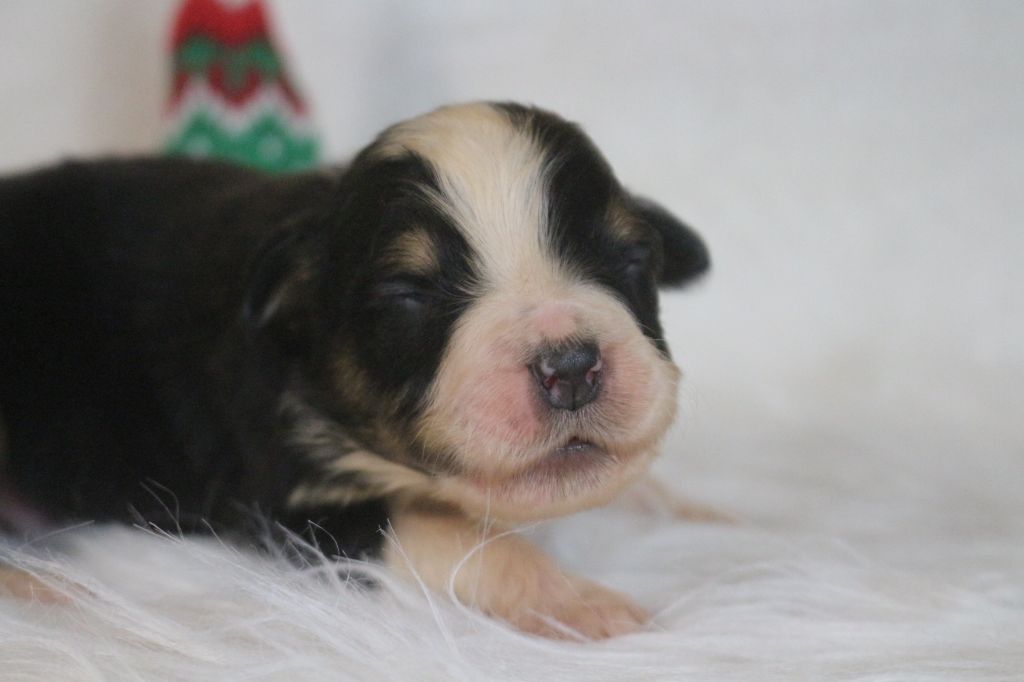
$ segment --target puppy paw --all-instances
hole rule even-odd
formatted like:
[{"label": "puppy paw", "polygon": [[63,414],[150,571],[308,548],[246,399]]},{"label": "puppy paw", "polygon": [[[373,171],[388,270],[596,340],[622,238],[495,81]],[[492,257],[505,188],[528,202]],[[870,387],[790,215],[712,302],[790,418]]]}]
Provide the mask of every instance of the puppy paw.
[{"label": "puppy paw", "polygon": [[516,628],[532,634],[554,639],[597,640],[628,634],[642,630],[650,620],[649,614],[641,607],[624,595],[586,580],[575,578],[569,581],[568,588],[558,595],[548,595],[545,599],[506,618]]},{"label": "puppy paw", "polygon": [[549,558],[522,538],[511,533],[490,534],[460,515],[407,511],[392,516],[392,537],[385,551],[385,560],[400,575],[406,575],[438,590],[453,590],[457,599],[528,633],[559,639],[602,639],[638,631],[649,621],[648,614],[624,595],[582,578],[564,572]]}]

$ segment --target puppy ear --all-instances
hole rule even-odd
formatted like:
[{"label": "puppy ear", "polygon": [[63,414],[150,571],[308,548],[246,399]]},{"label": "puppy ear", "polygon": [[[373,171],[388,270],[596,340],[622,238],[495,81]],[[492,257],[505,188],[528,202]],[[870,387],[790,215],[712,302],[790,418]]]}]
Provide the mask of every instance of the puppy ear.
[{"label": "puppy ear", "polygon": [[710,268],[710,258],[708,250],[700,236],[688,226],[657,204],[645,198],[634,197],[635,206],[640,217],[659,233],[663,248],[662,267],[658,283],[661,286],[680,286],[700,276]]},{"label": "puppy ear", "polygon": [[290,230],[273,235],[258,251],[252,262],[242,312],[243,322],[253,333],[274,330],[280,332],[294,332],[297,321],[302,317],[301,312],[313,271],[312,259],[309,255],[308,239],[301,230]]}]

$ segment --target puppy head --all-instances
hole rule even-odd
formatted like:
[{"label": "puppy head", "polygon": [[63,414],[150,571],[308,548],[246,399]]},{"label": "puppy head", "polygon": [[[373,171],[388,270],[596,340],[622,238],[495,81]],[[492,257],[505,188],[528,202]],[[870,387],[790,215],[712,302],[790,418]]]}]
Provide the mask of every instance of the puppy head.
[{"label": "puppy head", "polygon": [[550,516],[603,502],[645,468],[674,415],[678,370],[671,360],[658,321],[657,287],[683,284],[708,268],[708,255],[698,236],[663,210],[624,191],[604,160],[580,129],[546,112],[509,104],[476,104],[444,108],[388,129],[358,157],[342,179],[337,202],[325,224],[293,245],[281,246],[269,285],[259,285],[255,317],[261,326],[276,327],[292,353],[301,398],[337,425],[361,447],[389,462],[376,475],[394,477],[401,469],[418,474],[400,477],[422,494],[510,520]]}]

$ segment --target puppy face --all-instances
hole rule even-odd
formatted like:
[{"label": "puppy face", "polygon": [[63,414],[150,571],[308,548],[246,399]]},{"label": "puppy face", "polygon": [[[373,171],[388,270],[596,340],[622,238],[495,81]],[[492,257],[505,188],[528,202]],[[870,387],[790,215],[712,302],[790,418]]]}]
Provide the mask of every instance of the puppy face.
[{"label": "puppy face", "polygon": [[[660,209],[625,193],[596,149],[578,128],[544,112],[512,105],[475,104],[442,109],[387,130],[357,158],[341,182],[338,205],[323,227],[304,239],[276,271],[289,273],[260,296],[259,324],[275,323],[298,361],[291,401],[299,400],[316,417],[296,429],[347,434],[348,445],[335,453],[320,449],[324,471],[371,489],[408,490],[504,519],[519,520],[555,515],[604,501],[645,468],[674,415],[678,371],[669,356],[657,317],[657,285],[681,283],[707,269],[707,254],[698,237]],[[310,485],[306,494],[330,496],[327,485]]]}]

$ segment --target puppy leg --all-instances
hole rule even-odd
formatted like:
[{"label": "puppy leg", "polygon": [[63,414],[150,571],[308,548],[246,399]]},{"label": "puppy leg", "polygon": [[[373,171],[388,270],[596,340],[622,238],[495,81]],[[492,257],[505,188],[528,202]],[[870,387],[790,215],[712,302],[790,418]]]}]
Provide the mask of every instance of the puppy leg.
[{"label": "puppy leg", "polygon": [[574,638],[599,639],[637,631],[648,621],[648,614],[627,597],[583,578],[561,571],[551,559],[517,535],[487,530],[456,512],[411,508],[392,515],[393,534],[385,550],[386,563],[401,574],[417,577],[432,589],[443,592],[451,588],[458,599],[527,632],[553,638]]}]

